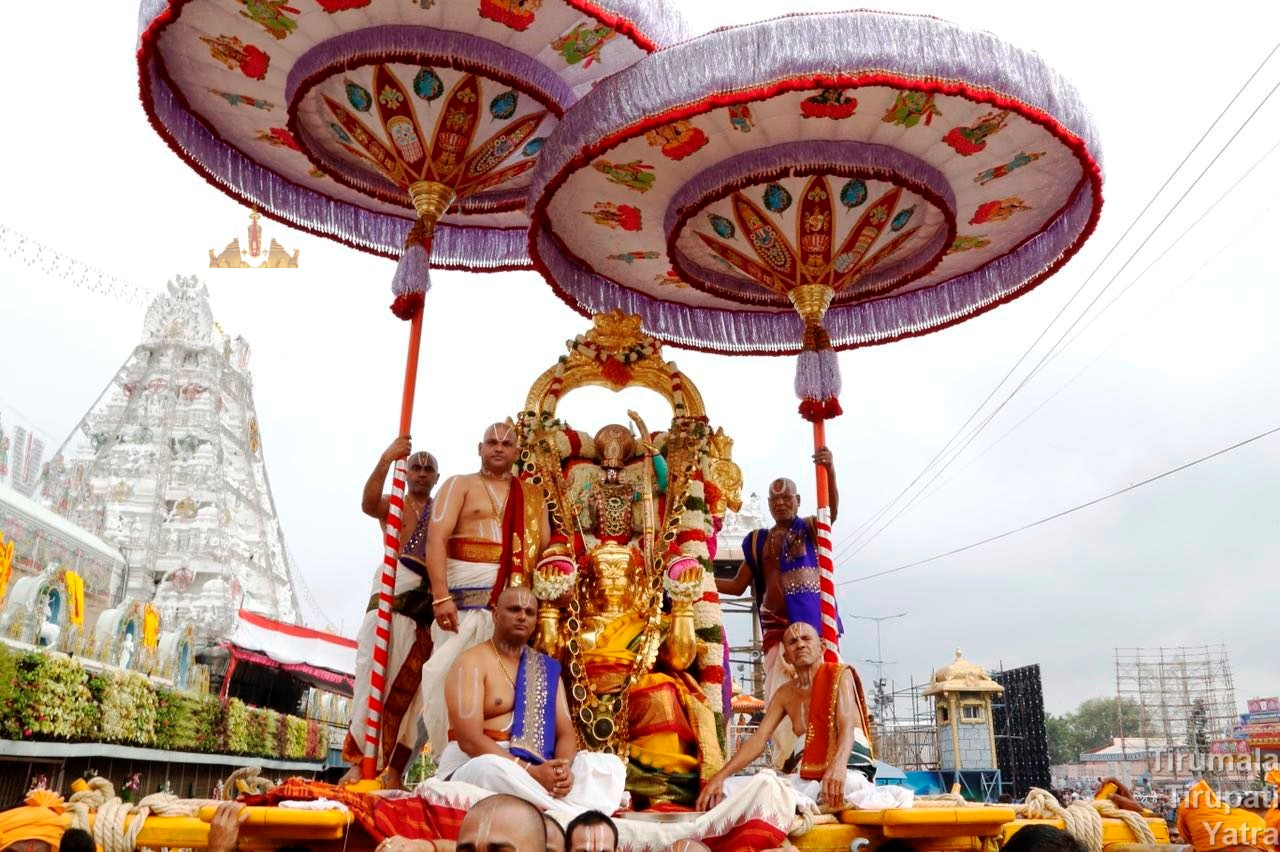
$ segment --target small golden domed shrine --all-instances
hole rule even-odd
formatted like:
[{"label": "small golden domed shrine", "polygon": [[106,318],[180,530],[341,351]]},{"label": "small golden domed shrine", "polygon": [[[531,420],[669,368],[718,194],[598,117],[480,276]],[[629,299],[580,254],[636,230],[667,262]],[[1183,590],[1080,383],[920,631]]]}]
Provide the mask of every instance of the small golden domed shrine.
[{"label": "small golden domed shrine", "polygon": [[930,696],[958,692],[1002,694],[1003,687],[991,679],[984,667],[963,658],[961,649],[956,648],[954,661],[936,670],[929,686],[924,689],[923,695]]},{"label": "small golden domed shrine", "polygon": [[1004,688],[993,680],[982,666],[964,659],[961,650],[957,648],[954,661],[936,670],[931,682],[921,694],[935,698],[935,723],[938,729],[939,765],[942,770],[995,769],[995,747],[991,697],[1003,694]]}]

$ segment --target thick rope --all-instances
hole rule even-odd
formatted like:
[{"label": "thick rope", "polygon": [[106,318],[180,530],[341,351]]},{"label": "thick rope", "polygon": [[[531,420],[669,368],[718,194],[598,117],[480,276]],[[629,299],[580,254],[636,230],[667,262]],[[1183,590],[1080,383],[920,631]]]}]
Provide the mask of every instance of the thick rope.
[{"label": "thick rope", "polygon": [[1142,815],[1130,810],[1121,809],[1110,799],[1092,800],[1093,806],[1102,817],[1121,819],[1130,830],[1134,837],[1136,842],[1152,845],[1157,843],[1155,835],[1147,821]]},{"label": "thick rope", "polygon": [[1102,852],[1102,816],[1090,801],[1077,801],[1068,808],[1064,808],[1052,794],[1042,788],[1031,788],[1023,804],[1015,806],[1015,812],[1018,817],[1030,819],[1061,819],[1070,834],[1085,846],[1088,852]]},{"label": "thick rope", "polygon": [[274,783],[265,777],[261,777],[261,767],[255,766],[246,766],[232,772],[223,783],[222,790],[222,796],[224,800],[234,800],[239,796],[238,782],[242,783],[249,795],[266,793],[275,787]]},{"label": "thick rope", "polygon": [[[153,814],[157,816],[197,816],[201,807],[219,804],[217,800],[205,799],[183,799],[171,793],[157,793],[146,796],[135,804],[127,803],[117,796],[113,784],[107,779],[96,776],[87,781],[88,789],[72,794],[68,802],[72,817],[72,827],[90,831],[96,844],[105,852],[132,852],[147,817]],[[246,767],[231,774],[226,786],[231,787],[234,779],[244,778],[255,792],[264,792],[273,786],[269,780],[259,777],[260,769],[256,767]],[[126,828],[127,817],[134,814],[134,818]],[[95,818],[90,821],[91,811]]]}]

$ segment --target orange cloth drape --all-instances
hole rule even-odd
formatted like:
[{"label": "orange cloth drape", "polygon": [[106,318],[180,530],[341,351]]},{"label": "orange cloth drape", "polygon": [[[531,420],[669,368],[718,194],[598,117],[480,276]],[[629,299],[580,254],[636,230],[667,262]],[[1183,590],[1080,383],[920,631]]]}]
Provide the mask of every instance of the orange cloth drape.
[{"label": "orange cloth drape", "polygon": [[1221,802],[1205,780],[1200,780],[1189,789],[1187,795],[1178,807],[1178,829],[1185,842],[1189,842],[1197,852],[1207,852],[1239,845],[1265,848],[1266,825],[1262,817],[1241,808],[1233,808]]},{"label": "orange cloth drape", "polygon": [[43,841],[50,844],[57,851],[65,827],[61,815],[65,809],[63,801],[58,795],[47,790],[34,790],[26,796],[25,805],[0,813],[0,849],[23,840]]},{"label": "orange cloth drape", "polygon": [[84,624],[84,581],[76,572],[68,571],[64,579],[67,596],[68,614],[68,620],[70,624],[79,626]]},{"label": "orange cloth drape", "polygon": [[153,650],[157,647],[158,643],[160,627],[160,615],[158,610],[150,604],[144,606],[142,643],[144,647]]}]

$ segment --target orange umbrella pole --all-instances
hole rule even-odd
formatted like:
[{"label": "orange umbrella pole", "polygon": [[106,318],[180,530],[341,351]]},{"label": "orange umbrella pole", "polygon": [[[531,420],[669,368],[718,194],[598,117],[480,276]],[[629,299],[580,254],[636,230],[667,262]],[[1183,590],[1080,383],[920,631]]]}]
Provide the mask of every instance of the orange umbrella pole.
[{"label": "orange umbrella pole", "polygon": [[[383,702],[387,687],[387,673],[392,624],[392,609],[396,583],[407,474],[407,465],[401,459],[393,468],[388,516],[384,528],[384,562],[380,578],[370,685],[360,772],[364,779],[375,779],[380,770],[378,763],[379,742],[383,739]],[[406,435],[410,433],[417,378],[425,293],[429,286],[429,262],[434,224],[453,197],[452,192],[437,184],[418,188],[415,205],[422,193],[437,193],[441,189],[447,191],[447,197],[433,195],[428,199],[432,204],[443,200],[443,205],[438,212],[420,210],[420,220],[411,231],[393,286],[399,293],[391,308],[395,315],[410,322],[409,342],[404,375],[399,434]],[[384,749],[383,759],[388,761],[392,749]]]},{"label": "orange umbrella pole", "polygon": [[[824,662],[838,662],[839,655],[832,544],[830,502],[827,469],[821,465],[816,465],[817,515],[817,550],[819,563],[820,605],[822,625],[821,636],[824,652]],[[818,420],[812,423],[815,452],[826,445],[824,420]]]}]

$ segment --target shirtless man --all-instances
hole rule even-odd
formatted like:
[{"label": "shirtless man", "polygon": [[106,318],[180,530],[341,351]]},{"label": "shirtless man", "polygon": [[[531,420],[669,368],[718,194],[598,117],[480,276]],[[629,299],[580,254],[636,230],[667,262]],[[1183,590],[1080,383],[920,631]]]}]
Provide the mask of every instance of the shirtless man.
[{"label": "shirtless man", "polygon": [[542,808],[575,811],[599,810],[610,814],[619,807],[625,784],[625,768],[615,755],[580,752],[557,662],[527,646],[537,624],[538,601],[528,587],[511,587],[501,591],[493,616],[493,633],[489,640],[463,652],[449,671],[444,691],[450,726],[447,746],[440,751],[437,774],[440,779],[465,782],[493,792],[516,795]]},{"label": "shirtless man", "polygon": [[[398,787],[408,762],[421,745],[420,729],[422,709],[419,686],[422,665],[431,653],[430,596],[425,579],[425,546],[432,505],[431,493],[439,477],[437,459],[425,450],[411,454],[411,437],[407,435],[397,437],[383,453],[363,488],[361,511],[378,521],[382,530],[389,514],[390,495],[382,492],[390,467],[398,460],[407,459],[406,491],[399,535],[399,567],[397,571],[390,643],[388,647],[387,690],[383,697],[382,732],[376,763],[388,787]],[[343,744],[343,757],[352,765],[340,783],[359,781],[367,713],[381,568],[374,578],[371,598],[359,631],[355,686],[349,733]]]},{"label": "shirtless man", "polygon": [[434,651],[422,674],[425,721],[433,752],[443,752],[448,724],[447,711],[440,697],[449,668],[466,649],[487,641],[494,631],[490,611],[498,592],[507,586],[525,584],[549,538],[549,524],[541,490],[512,476],[518,453],[518,439],[515,427],[508,423],[494,423],[487,428],[477,449],[481,464],[480,472],[451,477],[443,483],[433,509],[426,544],[426,560],[432,595]]},{"label": "shirtless man", "polygon": [[[697,810],[709,810],[725,798],[727,781],[761,755],[770,737],[780,727],[796,737],[797,746],[786,768],[793,787],[801,794],[835,809],[844,804],[852,793],[872,786],[864,774],[846,769],[855,741],[855,731],[865,731],[867,721],[859,683],[852,667],[839,663],[823,663],[821,642],[818,633],[811,625],[801,622],[787,627],[782,644],[788,660],[797,675],[778,689],[767,705],[764,716],[755,733],[743,743],[726,764],[704,787],[697,801]],[[813,721],[813,743],[804,739]]]},{"label": "shirtless man", "polygon": [[[765,656],[765,701],[769,700],[776,688],[794,675],[783,662],[780,644],[783,632],[789,624],[804,621],[821,632],[820,602],[817,551],[816,517],[799,517],[800,498],[795,482],[782,477],[770,484],[768,506],[775,523],[772,528],[755,530],[743,540],[744,560],[734,578],[715,580],[720,595],[737,596],[751,588],[760,618]],[[839,500],[832,454],[825,446],[814,454],[814,461],[826,469],[828,477],[831,521],[837,518]]]}]

